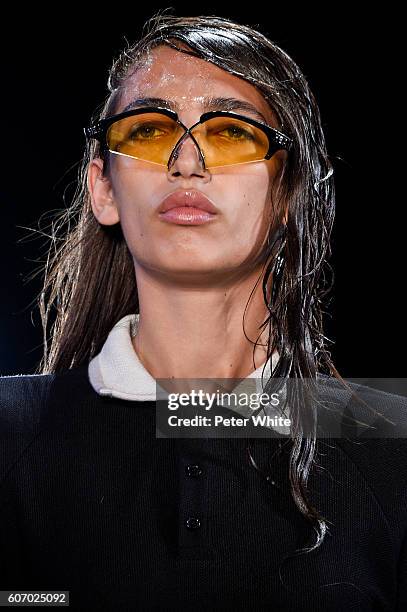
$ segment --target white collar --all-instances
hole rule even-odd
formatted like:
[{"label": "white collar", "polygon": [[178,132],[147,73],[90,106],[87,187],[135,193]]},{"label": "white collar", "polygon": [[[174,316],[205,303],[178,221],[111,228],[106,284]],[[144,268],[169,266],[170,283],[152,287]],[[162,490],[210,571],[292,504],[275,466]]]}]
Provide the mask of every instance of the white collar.
[{"label": "white collar", "polygon": [[[88,371],[89,379],[92,386],[98,394],[128,400],[149,401],[155,401],[157,385],[156,381],[142,364],[135,350],[131,341],[137,331],[139,320],[139,314],[129,314],[118,321],[110,332],[100,352],[89,362]],[[270,378],[270,359],[266,365],[262,365],[244,379],[246,380],[254,378],[258,389],[264,367],[264,378]],[[276,350],[272,356],[272,366],[274,370],[279,355]]]}]

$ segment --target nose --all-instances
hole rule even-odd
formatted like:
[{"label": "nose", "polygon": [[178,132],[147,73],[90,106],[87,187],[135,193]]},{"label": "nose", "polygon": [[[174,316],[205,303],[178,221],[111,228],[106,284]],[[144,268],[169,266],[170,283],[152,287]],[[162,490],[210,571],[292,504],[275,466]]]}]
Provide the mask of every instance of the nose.
[{"label": "nose", "polygon": [[186,133],[175,147],[170,156],[168,164],[168,169],[172,174],[176,173],[187,174],[196,174],[203,175],[207,174],[203,155],[200,150],[198,144],[190,134]]}]

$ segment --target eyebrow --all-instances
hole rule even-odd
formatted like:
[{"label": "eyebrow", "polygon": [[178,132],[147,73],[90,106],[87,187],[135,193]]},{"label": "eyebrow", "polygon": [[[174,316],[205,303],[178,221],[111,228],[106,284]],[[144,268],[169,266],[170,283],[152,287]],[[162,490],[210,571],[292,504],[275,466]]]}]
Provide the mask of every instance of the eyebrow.
[{"label": "eyebrow", "polygon": [[[249,102],[235,98],[213,97],[205,97],[203,101],[203,107],[204,111],[219,110],[231,111],[236,110],[244,111],[252,114],[260,121],[268,125],[268,122],[264,116],[254,105]],[[175,112],[179,112],[179,105],[174,101],[158,97],[146,97],[142,98],[136,98],[129,103],[121,112],[125,112],[131,109],[146,106],[157,106],[167,108]]]}]

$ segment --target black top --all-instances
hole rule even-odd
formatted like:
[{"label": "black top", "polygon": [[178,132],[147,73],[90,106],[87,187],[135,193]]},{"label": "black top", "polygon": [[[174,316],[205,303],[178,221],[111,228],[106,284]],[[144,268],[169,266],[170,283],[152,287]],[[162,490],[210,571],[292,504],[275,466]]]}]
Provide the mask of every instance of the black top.
[{"label": "black top", "polygon": [[[238,611],[277,610],[325,612],[407,610],[407,438],[377,439],[318,438],[318,469],[313,468],[308,486],[312,503],[328,521],[329,533],[317,551],[290,557],[283,563],[284,556],[314,542],[312,525],[300,514],[291,496],[288,477],[289,439],[250,439],[255,462],[263,469],[276,451],[271,463],[274,485],[262,478],[248,460],[246,439],[172,439],[156,437],[155,402],[130,401],[98,395],[89,383],[86,364],[56,375],[24,375],[0,378],[0,590],[70,590],[70,609],[182,611],[234,610]],[[377,393],[377,406],[385,399],[396,411],[407,412],[402,397]]]}]

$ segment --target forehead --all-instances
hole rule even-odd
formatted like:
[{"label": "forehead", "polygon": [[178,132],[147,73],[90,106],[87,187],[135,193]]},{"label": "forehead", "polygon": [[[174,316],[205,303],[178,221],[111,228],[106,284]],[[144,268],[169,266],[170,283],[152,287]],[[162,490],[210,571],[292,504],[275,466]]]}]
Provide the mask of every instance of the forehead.
[{"label": "forehead", "polygon": [[121,88],[120,103],[120,110],[124,109],[134,98],[143,97],[158,97],[171,99],[176,102],[181,111],[193,108],[202,108],[205,97],[233,97],[253,104],[266,118],[271,123],[276,119],[269,105],[259,90],[250,83],[205,60],[175,50],[164,44],[151,50],[141,66],[126,81],[125,85]]}]

